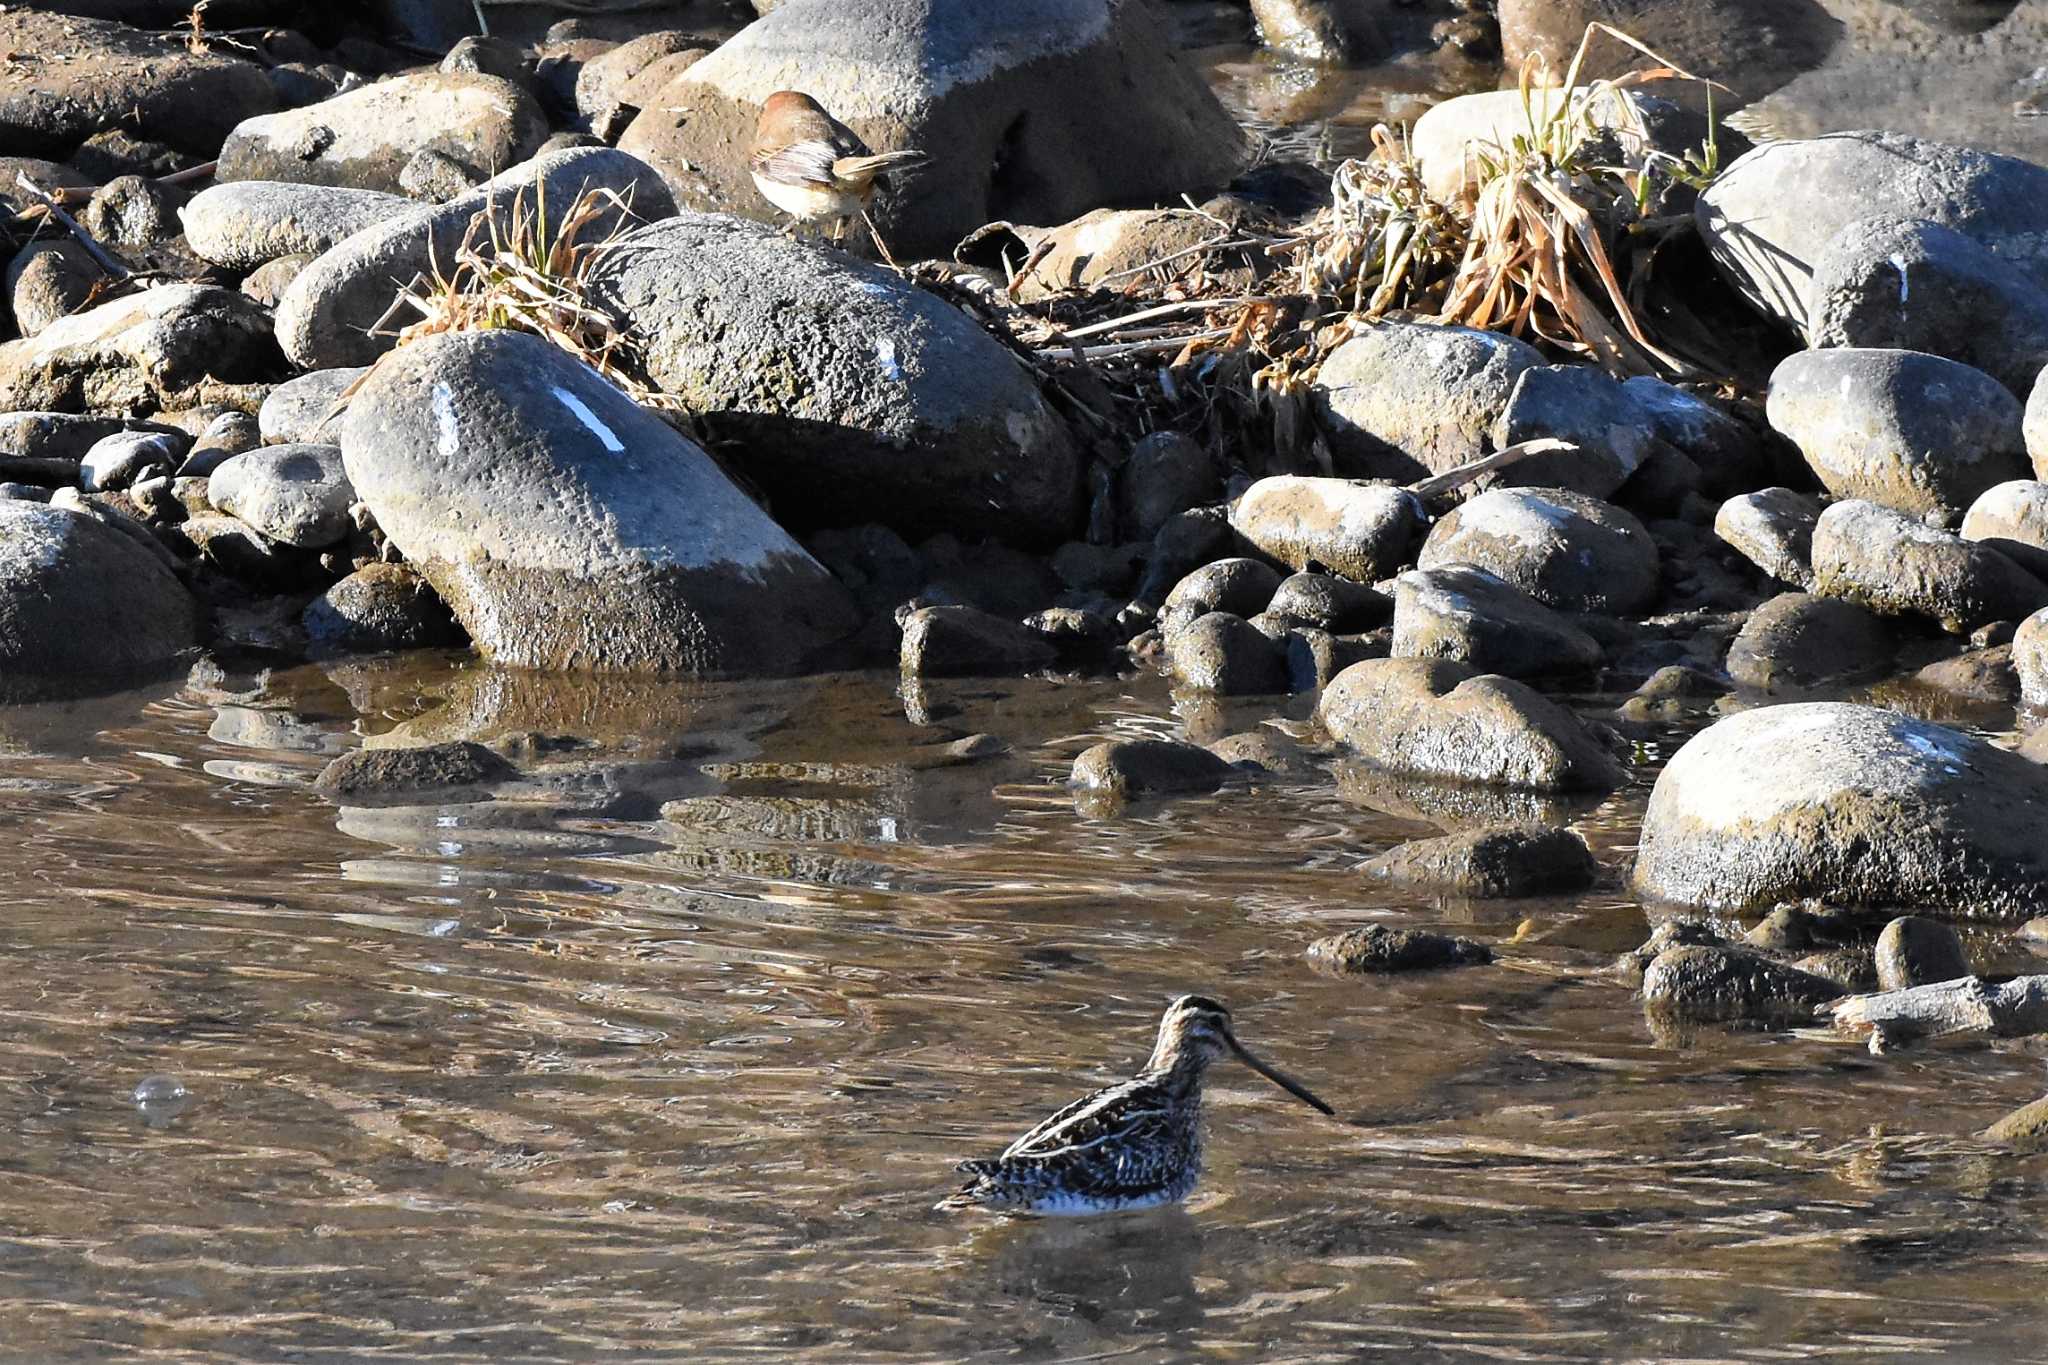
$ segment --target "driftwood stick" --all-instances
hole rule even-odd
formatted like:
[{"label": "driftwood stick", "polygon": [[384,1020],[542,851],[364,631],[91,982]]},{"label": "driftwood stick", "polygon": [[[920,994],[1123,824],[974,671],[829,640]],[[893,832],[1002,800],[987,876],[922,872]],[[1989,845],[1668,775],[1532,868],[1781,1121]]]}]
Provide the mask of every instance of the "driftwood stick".
[{"label": "driftwood stick", "polygon": [[1181,334],[1157,339],[1106,344],[1093,347],[1059,346],[1041,348],[1034,353],[1046,358],[1073,358],[1088,362],[1162,351],[1175,351],[1194,341],[1222,339],[1233,334],[1233,328],[1217,328],[1190,334]]},{"label": "driftwood stick", "polygon": [[1969,1033],[2013,1037],[2048,1032],[2048,975],[2021,976],[1996,985],[1974,976],[1891,991],[1852,996],[1821,1007],[1821,1016],[1830,1018],[1837,1029],[1853,1035],[1868,1034],[1873,1053],[1905,1041]]},{"label": "driftwood stick", "polygon": [[1535,456],[1554,451],[1572,449],[1572,443],[1554,438],[1540,438],[1512,445],[1475,460],[1407,486],[1407,491],[1425,499],[1436,497],[1456,490],[1495,470],[1505,468]]},{"label": "driftwood stick", "polygon": [[1183,301],[1156,306],[1119,318],[1101,321],[1064,331],[1061,335],[1067,340],[1074,340],[1107,332],[1113,332],[1138,324],[1186,312],[1195,312],[1262,301],[1268,296],[1249,295],[1243,296]]},{"label": "driftwood stick", "polygon": [[47,212],[74,236],[103,271],[119,283],[131,278],[132,272],[102,249],[86,230],[61,207],[53,197],[34,183],[25,172],[17,172],[17,185],[41,200]]},{"label": "driftwood stick", "polygon": [[1207,253],[1213,250],[1223,250],[1262,245],[1263,239],[1245,238],[1232,239],[1226,234],[1214,239],[1167,254],[1139,265],[1108,273],[1093,281],[1097,285],[1103,285],[1141,274],[1186,258]]}]

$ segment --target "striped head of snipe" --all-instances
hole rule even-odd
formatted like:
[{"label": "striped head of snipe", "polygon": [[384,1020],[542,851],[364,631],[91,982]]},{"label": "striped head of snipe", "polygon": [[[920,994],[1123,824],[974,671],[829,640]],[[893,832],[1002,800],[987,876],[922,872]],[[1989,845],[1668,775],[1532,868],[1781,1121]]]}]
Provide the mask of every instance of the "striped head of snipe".
[{"label": "striped head of snipe", "polygon": [[1234,1036],[1229,1009],[1212,998],[1187,994],[1174,1000],[1163,1015],[1153,1052],[1143,1072],[1166,1083],[1177,1096],[1197,1092],[1202,1075],[1209,1064],[1226,1056],[1233,1056],[1293,1095],[1327,1114],[1332,1112],[1329,1106],[1299,1083],[1252,1055]]}]

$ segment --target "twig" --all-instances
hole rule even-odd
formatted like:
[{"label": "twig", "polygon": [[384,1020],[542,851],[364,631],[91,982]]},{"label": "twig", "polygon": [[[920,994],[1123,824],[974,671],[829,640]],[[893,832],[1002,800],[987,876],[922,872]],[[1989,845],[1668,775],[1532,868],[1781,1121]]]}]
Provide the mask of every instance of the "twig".
[{"label": "twig", "polygon": [[1444,472],[1408,485],[1406,491],[1425,499],[1438,497],[1468,485],[1488,473],[1505,468],[1542,454],[1575,448],[1571,442],[1553,438],[1538,438],[1512,445]]},{"label": "twig", "polygon": [[1234,328],[1225,327],[1158,339],[1109,344],[1095,347],[1074,347],[1062,346],[1037,349],[1034,354],[1049,358],[1070,358],[1086,361],[1094,361],[1131,355],[1181,349],[1194,342],[1222,339],[1233,334]]},{"label": "twig", "polygon": [[1148,308],[1121,318],[1101,321],[1059,333],[1067,341],[1119,330],[1125,327],[1185,312],[1193,312],[1265,301],[1266,296],[1247,295],[1212,299],[1187,300]]},{"label": "twig", "polygon": [[88,232],[69,215],[52,197],[33,182],[25,172],[17,172],[16,182],[18,186],[42,200],[46,211],[73,235],[105,273],[119,282],[125,282],[131,278],[133,273],[101,248]]}]

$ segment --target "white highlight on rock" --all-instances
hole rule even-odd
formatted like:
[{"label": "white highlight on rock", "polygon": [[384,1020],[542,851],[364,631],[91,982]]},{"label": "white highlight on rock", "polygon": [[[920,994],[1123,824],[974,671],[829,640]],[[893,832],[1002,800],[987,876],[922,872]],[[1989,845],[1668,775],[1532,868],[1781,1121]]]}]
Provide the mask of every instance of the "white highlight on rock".
[{"label": "white highlight on rock", "polygon": [[577,396],[557,385],[550,388],[554,396],[578,418],[585,427],[595,434],[610,453],[624,453],[625,447],[614,432]]},{"label": "white highlight on rock", "polygon": [[884,378],[893,381],[901,381],[904,377],[904,370],[898,359],[894,341],[886,337],[877,337],[874,341],[874,351],[877,364]]},{"label": "white highlight on rock", "polygon": [[436,453],[445,459],[455,458],[460,444],[457,418],[452,392],[446,384],[438,383],[433,388],[431,402],[437,428]]}]

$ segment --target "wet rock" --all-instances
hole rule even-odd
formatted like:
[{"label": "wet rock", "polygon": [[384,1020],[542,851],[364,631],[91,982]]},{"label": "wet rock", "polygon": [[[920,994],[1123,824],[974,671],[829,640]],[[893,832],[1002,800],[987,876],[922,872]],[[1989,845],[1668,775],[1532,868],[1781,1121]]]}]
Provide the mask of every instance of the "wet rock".
[{"label": "wet rock", "polygon": [[[515,166],[471,192],[441,205],[396,216],[357,232],[320,256],[294,279],[275,310],[278,344],[295,364],[305,369],[367,364],[391,347],[393,337],[369,335],[395,297],[394,281],[405,281],[455,256],[478,213],[495,204],[505,214],[517,198],[567,207],[586,189],[605,189],[630,198],[632,216],[649,219],[665,216],[673,206],[654,172],[637,160],[606,148],[555,152]],[[599,241],[627,219],[621,209],[606,208],[584,229],[580,241]],[[488,256],[488,239],[471,243]]]},{"label": "wet rock", "polygon": [[1464,562],[1487,570],[1544,604],[1559,610],[1624,614],[1646,607],[1656,596],[1659,568],[1657,547],[1640,521],[1620,508],[1563,489],[1490,489],[1448,514],[1431,529],[1417,561],[1418,568],[1431,569]]},{"label": "wet rock", "polygon": [[1776,907],[1743,936],[1743,942],[1753,948],[1779,954],[1802,953],[1825,941],[1827,918],[1801,905],[1781,905]]},{"label": "wet rock", "polygon": [[1879,935],[1875,952],[1877,983],[1880,990],[1894,990],[1952,980],[1973,974],[1961,940],[1955,930],[1945,923],[1918,916],[1904,916],[1891,920]]},{"label": "wet rock", "polygon": [[2022,620],[2012,642],[2012,661],[2019,680],[2022,698],[2028,705],[2038,707],[2048,706],[2048,608],[2044,608]]},{"label": "wet rock", "polygon": [[1766,1027],[1811,1024],[1816,1008],[1845,994],[1838,984],[1758,953],[1722,946],[1696,945],[1670,948],[1657,956],[1643,973],[1642,992],[1646,1008],[1683,1023],[1739,1023]]},{"label": "wet rock", "polygon": [[1312,964],[1334,974],[1388,973],[1490,964],[1494,957],[1489,947],[1475,940],[1415,929],[1394,929],[1381,925],[1370,925],[1364,928],[1318,939],[1306,950]]},{"label": "wet rock", "polygon": [[1397,487],[1338,479],[1282,475],[1255,481],[1230,508],[1230,525],[1250,545],[1297,570],[1321,569],[1364,584],[1385,578],[1410,561],[1427,522],[1420,499]]},{"label": "wet rock", "polygon": [[1975,367],[2024,400],[2048,358],[2048,292],[2037,279],[1962,232],[1925,220],[1883,216],[1852,222],[1833,238],[1815,265],[1806,330],[1812,346],[1870,348],[1927,353]]},{"label": "wet rock", "polygon": [[912,597],[927,578],[923,557],[891,529],[873,523],[818,532],[808,540],[806,548],[852,592],[864,610],[871,612],[888,610]]},{"label": "wet rock", "polygon": [[1880,676],[1891,667],[1898,645],[1892,626],[1871,610],[1856,603],[1787,592],[1771,599],[1750,616],[1730,647],[1726,662],[1727,673],[1739,684],[1767,691],[1796,690]]},{"label": "wet rock", "polygon": [[1387,43],[1380,24],[1386,9],[1384,0],[1251,0],[1251,9],[1260,42],[1267,47],[1307,61],[1339,64],[1360,62],[1386,52]]},{"label": "wet rock", "polygon": [[106,491],[126,488],[153,473],[168,474],[178,468],[189,441],[180,434],[146,431],[125,431],[102,438],[91,447],[80,462],[79,486],[87,491]]},{"label": "wet rock", "polygon": [[1647,940],[1635,950],[1621,955],[1615,963],[1615,971],[1630,986],[1639,988],[1644,974],[1650,964],[1667,949],[1692,945],[1725,946],[1726,940],[1703,920],[1687,918],[1670,918],[1656,924]]},{"label": "wet rock", "polygon": [[351,804],[413,804],[428,796],[444,801],[454,794],[490,787],[517,778],[517,769],[495,752],[469,740],[407,748],[355,749],[332,760],[315,779],[314,790]]},{"label": "wet rock", "polygon": [[1719,507],[1714,524],[1715,534],[1765,573],[1787,585],[1808,593],[1816,585],[1811,565],[1812,532],[1823,508],[1818,499],[1776,486],[1730,498]]},{"label": "wet rock", "polygon": [[1644,818],[1633,884],[1642,895],[1700,906],[1737,909],[1811,897],[1834,906],[1920,905],[1954,915],[2019,920],[2048,907],[2048,857],[2032,815],[2048,797],[2048,770],[1966,734],[1878,708],[1837,703],[1799,703],[1761,708],[1723,719],[1687,743],[1659,776]]},{"label": "wet rock", "polygon": [[1391,598],[1376,589],[1350,580],[1323,573],[1299,572],[1281,581],[1263,610],[1263,614],[1292,626],[1311,627],[1340,635],[1362,632],[1389,622],[1395,606]]},{"label": "wet rock", "polygon": [[1128,799],[1152,795],[1211,792],[1219,788],[1232,774],[1232,765],[1204,748],[1183,742],[1160,740],[1112,740],[1094,745],[1075,758],[1070,781],[1077,788]]},{"label": "wet rock", "polygon": [[196,602],[159,559],[127,536],[89,515],[26,501],[0,500],[0,694],[15,698],[47,694],[66,695],[162,665],[197,643],[201,620]]},{"label": "wet rock", "polygon": [[726,480],[708,455],[588,368],[537,337],[508,331],[426,337],[384,362],[356,396],[340,425],[345,471],[387,537],[437,590],[485,656],[516,666],[637,672],[764,673],[791,669],[859,624],[854,604],[830,574]]},{"label": "wet rock", "polygon": [[108,284],[108,277],[80,243],[68,238],[30,242],[8,264],[5,281],[7,303],[17,332],[23,337],[34,337],[58,321],[81,310]]},{"label": "wet rock", "polygon": [[738,443],[740,468],[767,489],[780,515],[801,526],[877,520],[906,533],[949,532],[1022,543],[1059,543],[1080,525],[1080,469],[1071,436],[1028,372],[978,324],[957,309],[881,268],[786,238],[765,225],[693,213],[634,232],[607,254],[592,280],[592,297],[632,323],[648,379],[683,401],[716,436]]},{"label": "wet rock", "polygon": [[2048,1096],[2044,1096],[2007,1114],[1984,1130],[1981,1135],[1986,1140],[2007,1144],[2022,1152],[2036,1152],[2048,1147]]},{"label": "wet rock", "polygon": [[1402,574],[1396,583],[1392,650],[1393,656],[1459,660],[1477,671],[1524,678],[1583,672],[1599,664],[1602,648],[1590,635],[1488,571],[1463,563]]},{"label": "wet rock", "polygon": [[262,378],[276,363],[266,313],[236,293],[209,285],[162,285],[58,321],[36,337],[0,344],[0,410],[149,412],[194,406],[214,392],[233,392],[232,385]]},{"label": "wet rock", "polygon": [[1526,343],[1496,332],[1413,323],[1383,322],[1339,346],[1322,364],[1310,395],[1340,473],[1410,482],[1466,464],[1488,453],[1491,436],[1522,372],[1545,364],[1542,354]]},{"label": "wet rock", "polygon": [[1316,765],[1312,757],[1297,744],[1272,730],[1264,728],[1228,736],[1205,747],[1235,769],[1278,775],[1299,775],[1315,772]]},{"label": "wet rock", "polygon": [[1170,517],[1188,509],[1220,501],[1223,486],[1214,461],[1204,446],[1178,433],[1162,431],[1145,436],[1133,446],[1129,459],[1117,473],[1116,492],[1119,525],[1125,538],[1151,541]]},{"label": "wet rock", "polygon": [[1368,861],[1359,869],[1369,879],[1475,899],[1514,898],[1566,893],[1591,886],[1599,868],[1584,840],[1572,830],[1536,824],[1521,824],[1481,829],[1404,843]]},{"label": "wet rock", "polygon": [[1724,695],[1727,689],[1719,679],[1683,664],[1672,664],[1661,667],[1641,684],[1615,712],[1619,719],[1642,723],[1679,720],[1698,708],[1702,701]]},{"label": "wet rock", "polygon": [[465,637],[446,606],[421,576],[405,565],[372,563],[354,572],[313,600],[304,610],[300,621],[315,652],[376,652],[433,647],[452,647],[464,643]]},{"label": "wet rock", "polygon": [[1791,965],[1798,970],[1831,982],[1845,993],[1864,993],[1877,989],[1877,972],[1872,952],[1866,947],[1844,946],[1825,949],[1796,958]]},{"label": "wet rock", "polygon": [[2006,644],[1967,651],[1963,654],[1926,665],[1914,674],[1914,682],[1955,696],[1987,701],[2008,703],[2020,700],[2021,688],[2014,668],[2012,645]]},{"label": "wet rock", "polygon": [[249,271],[285,255],[323,253],[355,233],[396,216],[419,212],[416,205],[402,195],[334,185],[247,180],[217,184],[195,195],[179,213],[190,248],[203,259],[232,270]]},{"label": "wet rock", "polygon": [[2022,617],[2048,601],[2048,587],[1993,549],[1921,523],[1907,515],[1866,501],[1835,502],[1817,521],[1812,544],[1814,567],[1819,594],[1856,601],[1884,614],[1917,613],[1931,618],[1960,634],[1988,622]]},{"label": "wet rock", "polygon": [[1387,770],[1453,781],[1543,790],[1602,789],[1619,784],[1622,767],[1573,715],[1521,683],[1495,675],[1480,675],[1452,661],[1390,658],[1363,661],[1338,674],[1320,697],[1315,715],[1325,731],[1369,761]]},{"label": "wet rock", "polygon": [[305,443],[333,435],[336,425],[328,422],[344,391],[361,379],[368,367],[340,367],[309,372],[274,387],[257,412],[257,422],[263,444]]},{"label": "wet rock", "polygon": [[237,121],[275,108],[275,95],[260,66],[222,55],[187,53],[127,25],[48,13],[43,6],[16,5],[0,14],[0,50],[12,54],[10,79],[0,83],[0,145],[14,155],[67,157],[81,142],[104,129],[121,128],[201,156],[211,156]]},{"label": "wet rock", "polygon": [[1769,143],[1737,159],[1700,197],[1696,216],[1717,267],[1761,311],[1795,329],[1804,329],[1813,313],[1812,271],[1837,235],[1852,222],[1882,214],[1928,221],[1964,234],[2039,283],[2048,286],[2048,170],[2010,157],[1888,132],[1844,132],[1815,139]]},{"label": "wet rock", "polygon": [[217,508],[243,520],[273,539],[302,548],[319,549],[341,542],[352,528],[348,510],[357,498],[343,466],[341,451],[337,446],[316,444],[283,444],[261,448],[227,459],[211,474],[209,495]]},{"label": "wet rock", "polygon": [[416,72],[365,86],[316,104],[250,119],[238,124],[220,147],[218,179],[224,182],[255,180],[336,186],[398,194],[402,169],[417,153],[428,149],[447,156],[477,177],[484,177],[532,158],[550,129],[533,96],[507,81],[480,75]]},{"label": "wet rock", "polygon": [[1055,648],[1042,636],[1010,620],[966,606],[948,605],[922,608],[909,613],[903,622],[900,652],[900,670],[909,677],[1013,675],[1050,665],[1055,659]]},{"label": "wet rock", "polygon": [[[989,222],[1060,223],[1105,203],[1165,200],[1231,179],[1245,158],[1245,139],[1193,67],[1182,62],[1154,7],[1089,0],[790,0],[694,65],[666,87],[665,102],[692,110],[688,120],[651,108],[630,124],[618,145],[658,166],[690,207],[766,215],[744,163],[762,102],[801,71],[803,87],[877,150],[920,147],[933,159],[876,203],[877,222],[899,258],[948,252],[966,233]],[[946,187],[944,194],[918,192],[925,185]]]},{"label": "wet rock", "polygon": [[1167,665],[1174,678],[1194,690],[1225,695],[1260,695],[1284,692],[1289,688],[1289,673],[1282,647],[1242,618],[1225,612],[1210,612],[1165,637]]},{"label": "wet rock", "polygon": [[2028,475],[2019,401],[1988,374],[1940,357],[1907,351],[1836,349],[1794,353],[1772,373],[1767,411],[1772,426],[1797,444],[1813,471],[1836,497],[1865,499],[1932,522],[1952,525],[1978,496],[1993,485]]},{"label": "wet rock", "polygon": [[2048,483],[2024,479],[1999,484],[1982,493],[1964,516],[1960,533],[1965,540],[1984,543],[2031,573],[2048,581]]},{"label": "wet rock", "polygon": [[1192,623],[1195,619],[1213,612],[1226,612],[1246,619],[1264,611],[1279,588],[1282,576],[1268,564],[1258,560],[1237,557],[1218,560],[1194,570],[1175,584],[1161,608],[1158,625],[1166,637]]},{"label": "wet rock", "polygon": [[212,420],[193,441],[182,462],[175,469],[176,476],[205,479],[227,459],[260,446],[261,439],[257,418],[245,412],[232,411],[221,414]]}]

